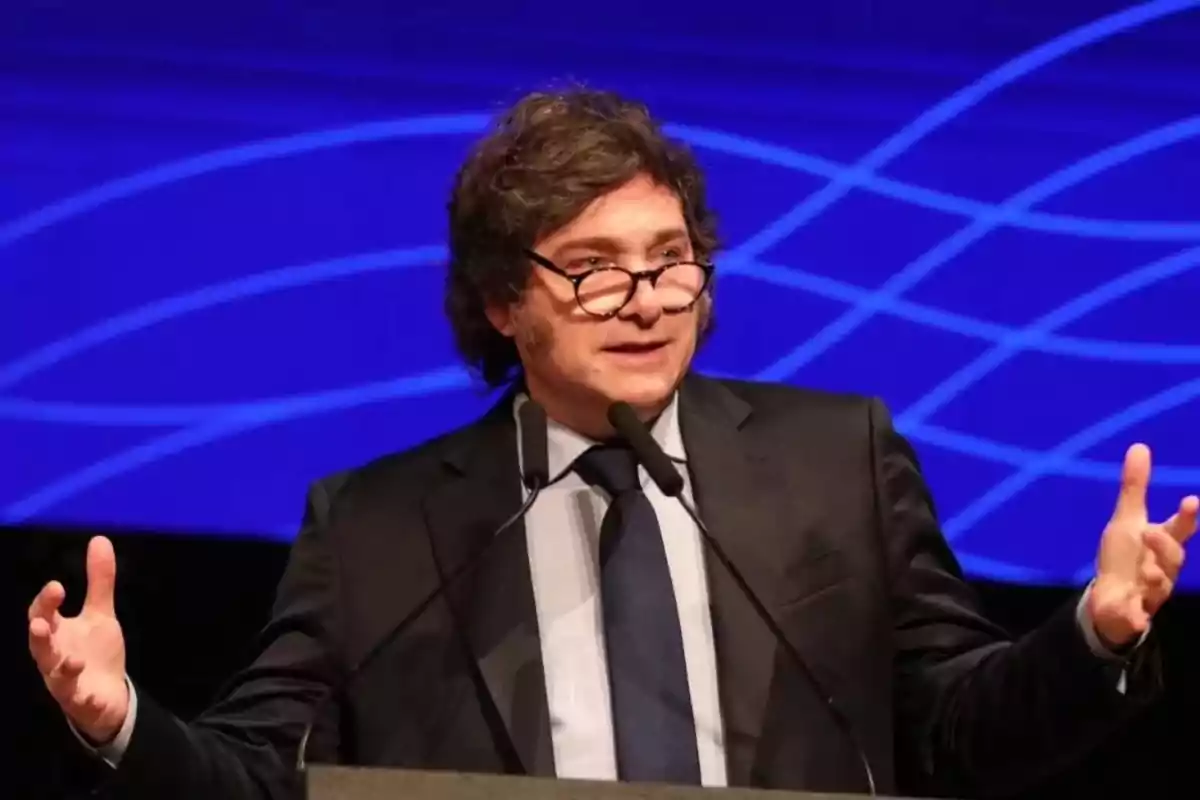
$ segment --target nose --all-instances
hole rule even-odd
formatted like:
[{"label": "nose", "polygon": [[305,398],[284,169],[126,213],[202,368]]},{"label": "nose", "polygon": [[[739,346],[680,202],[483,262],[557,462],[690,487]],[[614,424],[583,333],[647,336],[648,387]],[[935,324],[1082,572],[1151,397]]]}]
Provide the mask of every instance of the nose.
[{"label": "nose", "polygon": [[[648,327],[654,324],[663,314],[663,308],[657,292],[647,277],[643,277],[636,281],[633,295],[619,313],[619,317],[636,322],[640,325]],[[643,276],[640,271],[633,274]]]}]

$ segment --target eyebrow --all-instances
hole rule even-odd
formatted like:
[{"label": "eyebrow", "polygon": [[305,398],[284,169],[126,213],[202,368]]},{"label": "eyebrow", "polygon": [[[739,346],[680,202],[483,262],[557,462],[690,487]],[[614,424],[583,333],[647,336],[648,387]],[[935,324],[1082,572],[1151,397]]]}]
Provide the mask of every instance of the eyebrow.
[{"label": "eyebrow", "polygon": [[[554,249],[555,256],[559,256],[563,253],[571,250],[584,249],[589,249],[611,254],[618,254],[624,249],[620,240],[606,236],[591,236],[568,240]],[[651,248],[680,239],[690,239],[688,231],[680,226],[658,230],[654,235],[649,243]]]}]

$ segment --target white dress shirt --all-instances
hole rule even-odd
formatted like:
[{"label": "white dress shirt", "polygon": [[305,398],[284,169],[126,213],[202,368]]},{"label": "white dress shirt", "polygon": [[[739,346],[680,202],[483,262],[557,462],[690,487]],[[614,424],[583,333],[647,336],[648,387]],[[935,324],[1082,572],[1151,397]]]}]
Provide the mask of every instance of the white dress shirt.
[{"label": "white dress shirt", "polygon": [[[609,501],[604,491],[590,486],[571,469],[575,460],[596,443],[551,420],[547,431],[550,482],[532,506],[524,522],[539,630],[556,771],[560,778],[617,779],[614,738],[599,591],[598,549],[600,525]],[[706,578],[703,544],[695,524],[676,500],[664,496],[640,466],[639,479],[659,521],[678,609],[696,733],[701,779],[704,786],[726,785],[726,763],[718,692],[715,651]],[[677,400],[673,400],[650,431],[677,467],[687,463],[678,421]],[[692,492],[686,468],[680,470],[689,500]],[[514,404],[514,416],[526,397],[521,395]]]}]

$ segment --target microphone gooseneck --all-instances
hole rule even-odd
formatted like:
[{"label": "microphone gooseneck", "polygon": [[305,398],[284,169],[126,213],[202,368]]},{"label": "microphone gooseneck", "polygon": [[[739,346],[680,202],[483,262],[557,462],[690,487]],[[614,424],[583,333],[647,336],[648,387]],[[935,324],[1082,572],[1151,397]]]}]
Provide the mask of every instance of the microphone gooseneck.
[{"label": "microphone gooseneck", "polygon": [[524,485],[530,492],[534,492],[547,485],[549,480],[548,429],[546,413],[541,405],[531,400],[527,400],[519,406],[521,460],[522,474]]},{"label": "microphone gooseneck", "polygon": [[672,497],[681,497],[684,481],[666,454],[654,439],[647,427],[628,403],[620,402],[610,405],[607,415],[609,422],[620,436],[626,440],[654,482],[665,495]]},{"label": "microphone gooseneck", "polygon": [[859,740],[849,719],[822,685],[798,651],[790,642],[778,624],[717,540],[712,536],[696,510],[683,493],[684,483],[683,478],[631,406],[623,402],[611,404],[607,416],[614,429],[628,444],[662,493],[677,500],[697,527],[703,540],[729,573],[757,614],[821,698],[835,720],[850,741],[860,761],[871,797],[876,796],[875,778],[866,752]]},{"label": "microphone gooseneck", "polygon": [[[543,407],[531,400],[526,400],[519,408],[522,481],[528,492],[520,507],[500,525],[486,543],[456,567],[408,613],[397,622],[346,672],[341,684],[342,690],[350,684],[457,580],[476,565],[502,535],[526,515],[547,483],[549,475],[546,416]],[[317,701],[306,724],[298,746],[296,772],[302,772],[306,767],[306,749],[318,714],[334,695],[334,686],[329,686]]]}]

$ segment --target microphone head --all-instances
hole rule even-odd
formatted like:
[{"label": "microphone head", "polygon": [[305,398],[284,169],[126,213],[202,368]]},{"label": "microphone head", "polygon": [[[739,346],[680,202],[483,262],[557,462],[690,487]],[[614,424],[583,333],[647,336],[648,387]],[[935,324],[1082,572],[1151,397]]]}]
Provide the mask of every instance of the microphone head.
[{"label": "microphone head", "polygon": [[672,497],[678,496],[682,491],[684,484],[683,478],[631,406],[624,402],[616,402],[609,407],[607,416],[610,423],[619,435],[627,442],[659,489],[665,496]]},{"label": "microphone head", "polygon": [[529,399],[522,403],[518,411],[520,424],[522,479],[527,489],[532,490],[544,487],[549,480],[547,421],[544,409],[535,401]]}]

